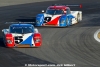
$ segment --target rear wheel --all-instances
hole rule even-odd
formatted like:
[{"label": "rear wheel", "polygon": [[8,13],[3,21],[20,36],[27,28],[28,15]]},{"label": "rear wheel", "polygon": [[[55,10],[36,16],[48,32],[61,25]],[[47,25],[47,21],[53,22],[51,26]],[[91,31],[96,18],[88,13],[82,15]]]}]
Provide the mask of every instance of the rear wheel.
[{"label": "rear wheel", "polygon": [[77,23],[81,22],[80,21],[80,14],[78,12],[77,17]]}]

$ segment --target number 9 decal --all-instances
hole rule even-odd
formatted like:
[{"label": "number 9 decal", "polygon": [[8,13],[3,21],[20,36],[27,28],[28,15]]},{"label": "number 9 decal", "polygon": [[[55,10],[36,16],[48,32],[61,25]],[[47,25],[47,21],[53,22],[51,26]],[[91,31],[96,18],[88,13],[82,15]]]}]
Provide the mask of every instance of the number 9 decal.
[{"label": "number 9 decal", "polygon": [[16,36],[15,39],[15,43],[18,44],[22,42],[23,41],[23,37],[21,36]]}]

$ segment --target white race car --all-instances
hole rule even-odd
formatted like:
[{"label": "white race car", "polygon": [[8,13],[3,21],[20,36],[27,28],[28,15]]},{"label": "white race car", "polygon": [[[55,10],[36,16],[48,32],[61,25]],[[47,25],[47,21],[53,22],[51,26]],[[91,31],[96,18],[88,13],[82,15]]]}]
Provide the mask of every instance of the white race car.
[{"label": "white race car", "polygon": [[[69,5],[52,5],[54,6],[49,6],[46,11],[45,13],[39,14],[36,16],[36,24],[34,25],[39,26],[55,26],[64,27],[72,25],[77,23],[82,20],[82,11],[71,11],[69,7],[67,6],[71,6]],[[75,6],[80,6],[81,8],[81,5],[77,5]],[[74,6],[74,5],[70,5],[72,6]]]},{"label": "white race car", "polygon": [[37,28],[33,28],[35,27],[31,24],[11,24],[9,27],[9,29],[4,29],[2,30],[3,36],[3,40],[6,47],[40,47],[42,42],[41,35],[38,31],[38,29]]}]

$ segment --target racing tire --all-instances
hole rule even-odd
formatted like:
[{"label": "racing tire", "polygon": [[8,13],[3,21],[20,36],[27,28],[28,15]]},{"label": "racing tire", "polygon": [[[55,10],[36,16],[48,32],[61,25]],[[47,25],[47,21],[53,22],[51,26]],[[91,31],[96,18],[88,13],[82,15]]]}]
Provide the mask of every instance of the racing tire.
[{"label": "racing tire", "polygon": [[66,27],[67,27],[71,26],[68,24],[68,19],[66,19]]},{"label": "racing tire", "polygon": [[3,35],[2,40],[3,46],[6,47],[5,36],[3,32],[2,33],[2,37]]},{"label": "racing tire", "polygon": [[72,23],[72,19],[70,19],[70,26],[74,25]]},{"label": "racing tire", "polygon": [[77,17],[77,23],[81,22],[80,21],[80,14],[78,12]]}]

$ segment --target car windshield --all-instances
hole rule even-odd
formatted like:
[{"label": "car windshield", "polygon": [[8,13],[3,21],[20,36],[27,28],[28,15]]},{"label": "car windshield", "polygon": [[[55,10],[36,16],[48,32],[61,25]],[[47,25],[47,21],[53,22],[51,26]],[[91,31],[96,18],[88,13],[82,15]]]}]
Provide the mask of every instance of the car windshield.
[{"label": "car windshield", "polygon": [[33,33],[34,31],[33,32],[33,27],[10,27],[10,33],[15,33],[22,34],[29,33]]},{"label": "car windshield", "polygon": [[52,9],[48,9],[46,12],[46,14],[56,15],[59,14],[64,14],[63,10]]}]

